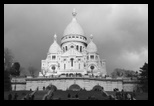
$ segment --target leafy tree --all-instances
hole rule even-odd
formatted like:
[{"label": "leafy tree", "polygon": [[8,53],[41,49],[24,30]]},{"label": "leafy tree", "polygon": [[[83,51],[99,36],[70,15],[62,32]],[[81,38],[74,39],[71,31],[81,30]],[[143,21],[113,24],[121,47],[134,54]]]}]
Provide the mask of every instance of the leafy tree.
[{"label": "leafy tree", "polygon": [[9,71],[5,70],[4,73],[4,91],[8,91],[11,90],[11,84],[10,75]]},{"label": "leafy tree", "polygon": [[11,66],[10,72],[12,76],[20,76],[20,66],[19,62],[15,62],[14,64],[13,62],[12,68]]},{"label": "leafy tree", "polygon": [[140,84],[143,91],[148,92],[148,63],[146,63],[142,66],[144,67],[139,68],[142,69],[138,71],[142,72],[140,74],[139,80],[139,84]]},{"label": "leafy tree", "polygon": [[32,66],[31,65],[28,69],[29,72],[32,77],[36,76],[35,75],[35,72],[38,70]]},{"label": "leafy tree", "polygon": [[4,50],[5,62],[6,70],[9,70],[10,69],[13,62],[14,57],[10,49],[6,48]]},{"label": "leafy tree", "polygon": [[125,70],[125,75],[123,76],[128,77],[135,77],[136,73],[135,71],[127,70]]},{"label": "leafy tree", "polygon": [[123,70],[122,69],[116,68],[111,74],[112,78],[115,78],[123,76]]},{"label": "leafy tree", "polygon": [[11,90],[11,85],[10,72],[11,66],[13,62],[14,57],[10,49],[6,48],[4,50],[4,61],[5,59],[4,64],[4,91],[8,91]]},{"label": "leafy tree", "polygon": [[135,77],[136,73],[135,71],[122,69],[118,68],[116,68],[111,74],[112,78],[123,77]]}]

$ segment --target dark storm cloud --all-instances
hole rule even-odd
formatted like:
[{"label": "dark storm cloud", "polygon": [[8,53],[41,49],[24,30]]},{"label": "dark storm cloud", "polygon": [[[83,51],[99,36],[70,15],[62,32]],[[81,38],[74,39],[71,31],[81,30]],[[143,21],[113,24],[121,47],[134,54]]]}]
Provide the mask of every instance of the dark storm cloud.
[{"label": "dark storm cloud", "polygon": [[15,59],[21,62],[21,65],[27,68],[30,64],[36,66],[40,71],[41,64],[41,60],[46,58],[47,53],[49,48],[53,41],[53,35],[56,33],[58,37],[58,41],[59,45],[64,30],[71,20],[72,16],[70,15],[74,7],[77,11],[77,19],[84,31],[86,36],[89,37],[92,33],[94,36],[94,41],[98,47],[98,51],[102,59],[106,59],[107,65],[107,71],[108,73],[112,72],[114,68],[125,68],[130,69],[137,70],[143,65],[145,61],[148,61],[148,5],[118,5],[112,4],[114,5],[93,4],[95,5],[89,4],[69,4],[61,5],[63,4],[45,5],[11,5],[4,5],[4,47],[10,48],[15,55]]}]

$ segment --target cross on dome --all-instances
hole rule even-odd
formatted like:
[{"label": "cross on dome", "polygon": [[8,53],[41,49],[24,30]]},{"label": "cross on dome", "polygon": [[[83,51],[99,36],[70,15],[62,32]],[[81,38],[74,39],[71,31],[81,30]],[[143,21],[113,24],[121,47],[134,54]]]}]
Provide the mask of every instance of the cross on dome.
[{"label": "cross on dome", "polygon": [[93,40],[93,35],[91,33],[90,38],[92,42]]},{"label": "cross on dome", "polygon": [[91,33],[90,38],[90,42],[87,47],[87,51],[91,53],[96,53],[97,51],[97,46],[96,45],[93,41],[93,35]]},{"label": "cross on dome", "polygon": [[74,18],[77,14],[76,10],[75,9],[74,7],[72,14]]},{"label": "cross on dome", "polygon": [[56,42],[57,40],[57,36],[55,32],[54,39]]}]

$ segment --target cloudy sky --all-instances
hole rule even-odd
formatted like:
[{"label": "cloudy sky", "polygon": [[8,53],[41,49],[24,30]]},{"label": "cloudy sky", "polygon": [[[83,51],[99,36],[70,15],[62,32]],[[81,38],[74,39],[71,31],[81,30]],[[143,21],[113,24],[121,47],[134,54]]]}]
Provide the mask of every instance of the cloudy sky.
[{"label": "cloudy sky", "polygon": [[72,18],[72,12],[73,8],[76,8],[77,14],[77,20],[79,24],[80,24],[84,31],[85,35],[89,39],[90,34],[93,34],[94,38],[94,42],[96,43],[101,59],[106,59],[107,71],[109,74],[116,68],[121,68],[128,69],[136,71],[146,62],[148,62],[148,4],[130,4],[132,5],[124,4],[41,4],[15,4],[4,4],[4,47],[11,49],[14,55],[16,61],[20,62],[21,66],[26,68],[31,65],[35,66],[40,72],[41,66],[41,60],[46,59],[47,53],[50,46],[53,42],[53,37],[56,32],[59,44],[65,28],[71,22]]}]

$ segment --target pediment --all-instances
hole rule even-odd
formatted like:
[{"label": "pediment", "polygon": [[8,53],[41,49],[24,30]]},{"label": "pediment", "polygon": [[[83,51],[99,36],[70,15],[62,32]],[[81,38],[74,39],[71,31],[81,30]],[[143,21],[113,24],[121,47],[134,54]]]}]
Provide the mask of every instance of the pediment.
[{"label": "pediment", "polygon": [[75,49],[73,48],[70,49],[66,52],[63,54],[61,55],[64,56],[84,56],[82,54]]}]

